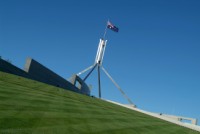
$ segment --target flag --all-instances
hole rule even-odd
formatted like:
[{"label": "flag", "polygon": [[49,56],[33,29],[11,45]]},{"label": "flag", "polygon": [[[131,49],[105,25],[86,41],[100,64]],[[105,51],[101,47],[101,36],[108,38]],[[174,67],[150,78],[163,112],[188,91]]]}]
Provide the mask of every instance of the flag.
[{"label": "flag", "polygon": [[107,23],[107,28],[108,28],[114,31],[114,32],[118,32],[119,30],[120,29],[115,26],[109,21]]}]

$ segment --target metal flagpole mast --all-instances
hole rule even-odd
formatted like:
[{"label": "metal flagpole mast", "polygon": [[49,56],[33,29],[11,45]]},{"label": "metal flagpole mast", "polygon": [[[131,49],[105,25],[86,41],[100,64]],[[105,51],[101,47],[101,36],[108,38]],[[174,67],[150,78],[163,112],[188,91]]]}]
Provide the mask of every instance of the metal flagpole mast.
[{"label": "metal flagpole mast", "polygon": [[109,19],[108,20],[106,24],[106,27],[104,32],[103,39],[105,39],[107,32],[107,27]]},{"label": "metal flagpole mast", "polygon": [[[107,40],[101,39],[100,40],[98,47],[95,61],[94,65],[93,65],[89,67],[77,74],[77,75],[81,75],[81,74],[86,72],[86,71],[90,70],[90,71],[85,77],[83,80],[83,81],[87,81],[85,80],[89,77],[96,67],[97,67],[98,75],[98,84],[99,94],[99,98],[101,98],[101,86],[100,73],[100,69],[102,65],[104,54],[106,46]],[[104,35],[105,37],[106,32],[106,30]]]},{"label": "metal flagpole mast", "polygon": [[[106,44],[107,40],[105,40],[105,39],[107,32],[107,27],[109,19],[108,20],[106,24],[106,26],[102,40],[104,41],[102,41],[103,43],[101,46],[101,48],[98,55],[98,51],[97,54],[96,61],[98,65],[98,84],[99,94],[99,98],[101,98],[101,85],[100,72],[100,68],[101,68],[104,55]],[[99,55],[99,60],[98,58]]]},{"label": "metal flagpole mast", "polygon": [[101,98],[101,84],[100,73],[100,69],[102,65],[104,54],[106,46],[107,40],[101,39],[100,38],[99,47],[98,48],[96,57],[95,61],[98,66],[97,70],[98,72],[98,86],[99,94],[99,98]]},{"label": "metal flagpole mast", "polygon": [[103,37],[104,40],[107,32],[107,27],[106,25],[105,31]]},{"label": "metal flagpole mast", "polygon": [[99,94],[99,98],[101,98],[101,85],[100,72],[101,74],[100,70],[102,67],[102,69],[109,78],[122,94],[134,108],[135,107],[137,106],[133,104],[133,103],[124,92],[120,87],[109,74],[103,67],[102,64],[105,51],[107,40],[105,40],[106,34],[107,34],[107,30],[108,28],[116,32],[118,32],[119,29],[115,26],[110,23],[108,19],[104,33],[103,38],[101,38],[99,43],[96,56],[95,61],[95,63],[91,66],[87,68],[76,75],[81,75],[81,74],[86,72],[86,71],[90,70],[90,71],[85,77],[83,80],[84,81],[87,79],[97,66],[98,76],[98,84]]}]

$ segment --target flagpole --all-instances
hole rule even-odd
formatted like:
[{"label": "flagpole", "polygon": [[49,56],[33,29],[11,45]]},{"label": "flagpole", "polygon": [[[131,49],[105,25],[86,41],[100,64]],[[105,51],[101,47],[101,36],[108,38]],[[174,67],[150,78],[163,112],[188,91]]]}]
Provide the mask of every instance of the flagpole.
[{"label": "flagpole", "polygon": [[103,38],[104,41],[107,31],[107,26],[106,26]]},{"label": "flagpole", "polygon": [[105,39],[107,31],[107,22],[108,24],[109,18],[108,21],[107,20],[105,31],[103,37],[103,41]]}]

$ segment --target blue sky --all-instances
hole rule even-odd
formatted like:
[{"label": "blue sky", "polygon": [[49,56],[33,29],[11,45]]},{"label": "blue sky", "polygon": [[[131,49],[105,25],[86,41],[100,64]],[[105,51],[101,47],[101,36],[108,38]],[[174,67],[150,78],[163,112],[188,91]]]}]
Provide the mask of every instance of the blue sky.
[{"label": "blue sky", "polygon": [[[95,58],[99,40],[103,35],[108,18],[112,23],[119,27],[119,34],[109,30],[107,34],[108,43],[105,54],[103,65],[106,69],[131,99],[139,108],[150,111],[191,117],[200,119],[199,95],[200,95],[200,33],[200,0],[156,0],[152,1],[144,0],[103,0],[99,1],[89,0],[82,1],[72,0],[45,0],[36,0],[32,1],[20,0],[8,0],[4,1],[0,1],[0,55],[5,59],[9,59],[18,67],[23,68],[26,57],[31,57],[43,64],[63,77],[68,78],[73,74],[78,72],[93,64]],[[117,101],[123,103],[128,103],[107,77],[102,72],[102,97],[108,99]],[[97,96],[97,72],[96,70],[86,82],[93,85],[92,95]]]}]

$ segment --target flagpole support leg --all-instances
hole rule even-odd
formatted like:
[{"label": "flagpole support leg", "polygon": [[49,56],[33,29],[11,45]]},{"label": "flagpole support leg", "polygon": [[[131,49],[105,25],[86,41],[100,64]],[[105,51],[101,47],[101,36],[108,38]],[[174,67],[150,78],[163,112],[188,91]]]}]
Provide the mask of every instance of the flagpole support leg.
[{"label": "flagpole support leg", "polygon": [[96,67],[97,65],[96,63],[91,70],[86,76],[83,80],[83,81],[87,81],[86,80],[90,75]]},{"label": "flagpole support leg", "polygon": [[102,69],[104,72],[113,83],[122,94],[124,97],[125,98],[126,98],[129,103],[134,107],[136,107],[136,106],[129,98],[121,88],[114,80],[111,76],[105,69],[102,65]]},{"label": "flagpole support leg", "polygon": [[98,82],[99,94],[99,98],[101,98],[101,87],[100,74],[100,65],[98,65]]}]

